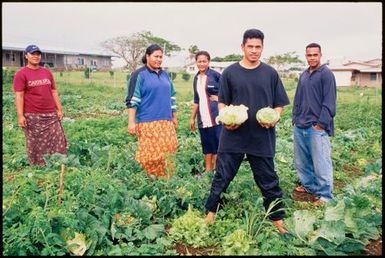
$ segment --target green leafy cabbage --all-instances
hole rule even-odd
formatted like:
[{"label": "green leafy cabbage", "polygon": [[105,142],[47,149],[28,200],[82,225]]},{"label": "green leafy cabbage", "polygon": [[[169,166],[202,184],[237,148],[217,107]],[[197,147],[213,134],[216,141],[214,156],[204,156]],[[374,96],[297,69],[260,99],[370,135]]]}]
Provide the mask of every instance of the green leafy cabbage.
[{"label": "green leafy cabbage", "polygon": [[216,118],[216,123],[219,124],[219,121],[220,122],[226,125],[240,125],[247,120],[248,116],[247,111],[248,109],[249,108],[242,104],[240,105],[230,105],[223,108],[219,111],[219,115]]},{"label": "green leafy cabbage", "polygon": [[268,124],[276,123],[280,118],[280,114],[274,109],[269,107],[267,107],[260,109],[256,114],[256,118],[259,123]]}]

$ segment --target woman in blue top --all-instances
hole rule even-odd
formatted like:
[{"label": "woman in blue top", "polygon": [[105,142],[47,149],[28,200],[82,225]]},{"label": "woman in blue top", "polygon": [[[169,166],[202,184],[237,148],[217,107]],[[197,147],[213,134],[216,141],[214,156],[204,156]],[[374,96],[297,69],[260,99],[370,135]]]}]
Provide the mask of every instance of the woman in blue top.
[{"label": "woman in blue top", "polygon": [[216,162],[220,131],[222,126],[215,123],[215,119],[218,115],[218,97],[220,73],[217,72],[209,68],[210,56],[208,52],[204,51],[200,51],[195,55],[196,62],[199,72],[195,75],[193,84],[194,94],[194,101],[190,123],[190,129],[195,132],[195,118],[197,117],[199,130],[201,139],[202,150],[204,155],[205,165],[205,173],[216,169]]},{"label": "woman in blue top", "polygon": [[174,160],[177,147],[176,127],[178,126],[176,114],[176,103],[175,92],[173,84],[167,73],[160,68],[163,56],[163,51],[160,46],[153,44],[148,47],[142,61],[145,65],[132,73],[128,85],[128,90],[126,100],[126,105],[128,109],[128,133],[134,135],[138,135],[138,149],[136,155],[136,159],[144,170],[150,175],[157,177],[168,177],[175,172]]}]

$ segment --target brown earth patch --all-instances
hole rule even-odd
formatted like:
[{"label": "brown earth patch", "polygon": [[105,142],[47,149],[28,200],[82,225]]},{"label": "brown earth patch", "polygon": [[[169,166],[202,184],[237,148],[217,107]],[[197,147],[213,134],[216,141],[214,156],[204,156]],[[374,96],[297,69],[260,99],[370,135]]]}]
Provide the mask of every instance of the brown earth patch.
[{"label": "brown earth patch", "polygon": [[179,255],[183,255],[200,256],[206,256],[213,255],[214,251],[215,251],[215,247],[196,248],[182,244],[183,243],[177,243],[174,247],[174,248]]},{"label": "brown earth patch", "polygon": [[369,256],[382,256],[382,236],[381,239],[370,241],[370,243],[366,246],[365,250],[365,254]]},{"label": "brown earth patch", "polygon": [[5,182],[12,181],[15,177],[15,175],[6,175],[5,174],[4,179]]},{"label": "brown earth patch", "polygon": [[309,193],[304,193],[293,190],[292,194],[292,198],[294,201],[307,202],[314,202],[316,199],[317,198],[313,195]]},{"label": "brown earth patch", "polygon": [[3,177],[6,182],[11,181],[14,179],[15,179],[16,175],[20,173],[24,168],[20,168],[16,169],[13,173],[8,173],[3,176]]},{"label": "brown earth patch", "polygon": [[165,231],[168,235],[170,232],[170,230],[172,226],[168,224],[166,225],[165,226]]},{"label": "brown earth patch", "polygon": [[[183,255],[202,256],[207,256],[212,255],[216,248],[214,247],[209,247],[195,248],[191,246],[178,242],[173,247],[179,255]],[[169,225],[165,225],[165,231],[168,235],[172,226],[168,224]]]},{"label": "brown earth patch", "polygon": [[358,167],[353,165],[345,164],[342,167],[343,171],[350,175],[362,175],[362,170]]},{"label": "brown earth patch", "polygon": [[346,186],[346,182],[335,180],[334,180],[333,184],[336,189],[341,189]]}]

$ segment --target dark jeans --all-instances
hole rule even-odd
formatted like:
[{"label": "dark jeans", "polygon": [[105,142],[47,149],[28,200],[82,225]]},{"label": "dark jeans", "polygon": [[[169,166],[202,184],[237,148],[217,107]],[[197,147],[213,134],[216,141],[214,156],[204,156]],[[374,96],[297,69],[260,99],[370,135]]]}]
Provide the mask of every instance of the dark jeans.
[{"label": "dark jeans", "polygon": [[[217,167],[214,179],[213,180],[210,193],[205,206],[208,211],[216,212],[220,199],[220,194],[225,191],[237,173],[242,161],[244,157],[244,153],[218,153],[217,162]],[[279,185],[279,179],[274,169],[274,159],[266,157],[259,157],[248,154],[246,155],[253,173],[254,179],[262,194],[264,200],[263,204],[266,210],[267,210],[271,202],[279,198],[282,198],[282,191]],[[283,210],[272,213],[268,218],[274,221],[282,219],[285,214]],[[280,202],[272,208],[272,212],[277,210],[283,208],[282,202]]]}]

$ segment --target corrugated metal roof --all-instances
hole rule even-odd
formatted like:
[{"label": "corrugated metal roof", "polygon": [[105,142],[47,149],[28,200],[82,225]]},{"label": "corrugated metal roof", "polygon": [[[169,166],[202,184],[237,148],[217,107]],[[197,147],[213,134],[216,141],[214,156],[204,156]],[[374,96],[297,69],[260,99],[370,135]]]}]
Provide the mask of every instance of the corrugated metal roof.
[{"label": "corrugated metal roof", "polygon": [[382,72],[382,69],[380,68],[368,68],[366,69],[362,69],[359,71],[363,73],[367,72],[374,73]]},{"label": "corrugated metal roof", "polygon": [[348,67],[340,66],[338,67],[330,67],[330,70],[333,71],[354,71],[354,70],[358,71],[362,73],[375,72],[382,72],[382,69],[380,68],[376,68],[368,67],[370,68],[366,68]]},{"label": "corrugated metal roof", "polygon": [[[118,56],[104,54],[98,53],[85,52],[71,51],[56,49],[52,49],[40,48],[43,53],[59,54],[72,55],[86,55],[99,56],[112,57],[116,57]],[[3,44],[2,49],[4,50],[23,51],[26,49],[22,47],[10,46],[4,46]]]}]

